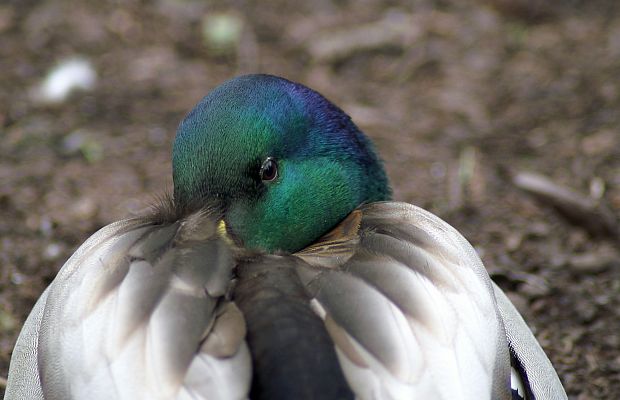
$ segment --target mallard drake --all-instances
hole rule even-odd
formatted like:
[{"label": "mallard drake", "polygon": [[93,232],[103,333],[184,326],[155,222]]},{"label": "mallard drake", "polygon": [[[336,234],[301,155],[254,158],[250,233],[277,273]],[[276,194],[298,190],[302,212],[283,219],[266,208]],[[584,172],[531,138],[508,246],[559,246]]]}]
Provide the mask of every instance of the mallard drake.
[{"label": "mallard drake", "polygon": [[372,144],[343,111],[316,92],[300,84],[270,75],[247,75],[230,80],[209,93],[180,123],[173,148],[174,193],[150,214],[109,224],[93,235],[69,259],[35,305],[22,330],[12,355],[6,399],[367,399],[567,399],[566,394],[551,363],[510,301],[490,278],[473,248],[455,229],[431,213],[413,205],[391,201],[391,190],[381,162]]}]

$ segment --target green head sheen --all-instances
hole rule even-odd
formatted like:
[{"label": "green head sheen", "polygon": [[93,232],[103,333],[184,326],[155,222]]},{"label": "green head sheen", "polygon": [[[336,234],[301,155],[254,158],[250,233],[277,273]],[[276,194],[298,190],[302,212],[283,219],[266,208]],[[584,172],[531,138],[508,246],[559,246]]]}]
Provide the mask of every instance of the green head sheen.
[{"label": "green head sheen", "polygon": [[304,86],[278,77],[266,75],[247,75],[230,80],[213,90],[187,115],[178,128],[173,150],[174,205],[182,210],[215,203],[223,212],[229,232],[247,248],[271,252],[294,252],[306,247],[335,226],[360,204],[390,199],[391,193],[385,172],[370,140],[362,133],[345,113],[318,93]]}]

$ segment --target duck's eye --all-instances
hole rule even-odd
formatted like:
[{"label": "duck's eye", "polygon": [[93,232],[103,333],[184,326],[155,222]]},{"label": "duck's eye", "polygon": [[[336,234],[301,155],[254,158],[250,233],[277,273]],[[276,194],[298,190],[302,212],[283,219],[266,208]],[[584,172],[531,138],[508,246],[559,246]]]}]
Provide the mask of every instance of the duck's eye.
[{"label": "duck's eye", "polygon": [[263,163],[261,167],[260,174],[261,180],[266,181],[272,181],[276,179],[278,175],[278,169],[277,162],[273,158],[269,157]]}]

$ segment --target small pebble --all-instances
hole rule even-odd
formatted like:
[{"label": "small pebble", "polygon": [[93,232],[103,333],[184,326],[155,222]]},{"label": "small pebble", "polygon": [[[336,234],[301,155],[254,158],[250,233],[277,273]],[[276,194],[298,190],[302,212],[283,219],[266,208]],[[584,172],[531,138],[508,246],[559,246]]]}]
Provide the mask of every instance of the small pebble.
[{"label": "small pebble", "polygon": [[576,303],[575,310],[578,319],[583,323],[588,323],[594,320],[597,314],[597,307],[589,301],[581,300]]},{"label": "small pebble", "polygon": [[90,198],[85,197],[78,200],[72,204],[71,209],[71,213],[74,218],[81,220],[89,219],[93,217],[98,211],[98,207],[95,201]]},{"label": "small pebble", "polygon": [[63,245],[56,243],[52,243],[47,246],[44,250],[43,255],[44,259],[48,260],[49,261],[53,261],[59,258],[59,257],[62,253],[63,249]]},{"label": "small pebble", "polygon": [[0,330],[4,332],[12,331],[16,328],[18,323],[15,317],[8,312],[4,310],[0,309]]},{"label": "small pebble", "polygon": [[53,229],[53,224],[50,218],[46,216],[42,216],[40,220],[39,226],[39,230],[43,236],[47,237],[51,236]]},{"label": "small pebble", "polygon": [[506,248],[507,250],[512,252],[513,251],[517,250],[521,245],[523,238],[522,234],[518,232],[514,232],[516,233],[510,233],[505,240]]},{"label": "small pebble", "polygon": [[19,285],[23,283],[26,279],[24,275],[20,273],[14,272],[11,275],[11,282],[16,285]]},{"label": "small pebble", "polygon": [[216,13],[205,16],[202,23],[202,30],[203,38],[208,48],[212,51],[218,54],[234,53],[238,47],[243,29],[243,20],[238,16],[232,13]]},{"label": "small pebble", "polygon": [[543,222],[533,222],[529,227],[528,231],[527,232],[529,236],[534,237],[539,237],[543,238],[549,235],[551,229],[548,224],[547,224]]},{"label": "small pebble", "polygon": [[94,134],[81,129],[72,132],[64,137],[62,143],[62,150],[64,154],[71,156],[78,154],[81,154],[90,163],[100,161],[103,157],[103,147],[99,141],[97,141]]},{"label": "small pebble", "polygon": [[62,148],[63,152],[67,155],[73,155],[79,152],[81,147],[83,146],[86,141],[87,134],[82,130],[76,130],[65,136],[62,141]]}]

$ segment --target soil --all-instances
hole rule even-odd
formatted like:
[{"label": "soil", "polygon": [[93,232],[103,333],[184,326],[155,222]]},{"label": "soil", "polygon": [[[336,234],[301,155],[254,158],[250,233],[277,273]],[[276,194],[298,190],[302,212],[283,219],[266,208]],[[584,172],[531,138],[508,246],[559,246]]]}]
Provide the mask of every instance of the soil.
[{"label": "soil", "polygon": [[[247,72],[267,72],[305,83],[340,105],[375,140],[391,176],[396,198],[423,206],[450,222],[474,244],[493,278],[504,288],[525,317],[557,369],[571,400],[615,398],[620,391],[620,243],[613,229],[602,232],[557,211],[552,200],[540,201],[514,184],[513,175],[524,171],[538,173],[592,201],[595,213],[600,206],[618,215],[620,204],[620,3],[610,0],[547,2],[543,0],[295,1],[223,1],[214,6],[196,0],[121,1],[11,0],[0,3],[0,375],[6,377],[11,352],[20,328],[35,301],[76,247],[101,226],[141,210],[158,194],[170,189],[170,148],[179,119],[206,93],[227,78]],[[46,75],[62,61],[76,56],[90,62],[98,77],[95,88],[73,92],[65,101],[46,103],[34,94]]]}]

